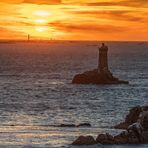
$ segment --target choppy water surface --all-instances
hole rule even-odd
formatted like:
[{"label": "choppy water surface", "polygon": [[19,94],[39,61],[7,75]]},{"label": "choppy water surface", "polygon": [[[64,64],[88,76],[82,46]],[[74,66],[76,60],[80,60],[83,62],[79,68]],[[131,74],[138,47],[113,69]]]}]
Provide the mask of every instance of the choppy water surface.
[{"label": "choppy water surface", "polygon": [[[70,144],[80,135],[92,135],[95,137],[102,132],[109,132],[115,134],[119,131],[113,130],[112,126],[120,122],[125,116],[130,108],[137,105],[144,105],[148,104],[148,42],[108,42],[109,50],[110,69],[117,77],[130,81],[130,85],[99,85],[75,85],[71,84],[72,77],[77,73],[96,68],[97,66],[97,42],[58,42],[56,43],[26,43],[0,44],[0,147],[66,147],[72,147]],[[73,128],[57,127],[61,124],[73,124],[86,123],[84,122],[92,124],[92,128]],[[148,147],[147,145],[106,146],[96,145],[98,146],[90,146],[90,148],[94,147],[109,148],[116,147],[114,148]]]}]

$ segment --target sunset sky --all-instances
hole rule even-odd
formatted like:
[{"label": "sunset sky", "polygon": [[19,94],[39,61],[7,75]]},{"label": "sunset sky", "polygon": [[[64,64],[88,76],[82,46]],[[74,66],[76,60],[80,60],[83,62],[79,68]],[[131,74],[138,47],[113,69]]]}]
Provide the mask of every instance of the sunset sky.
[{"label": "sunset sky", "polygon": [[0,0],[0,33],[1,31],[0,39],[26,39],[29,33],[33,39],[49,39],[51,38],[59,40],[123,40],[148,40],[148,0]]}]

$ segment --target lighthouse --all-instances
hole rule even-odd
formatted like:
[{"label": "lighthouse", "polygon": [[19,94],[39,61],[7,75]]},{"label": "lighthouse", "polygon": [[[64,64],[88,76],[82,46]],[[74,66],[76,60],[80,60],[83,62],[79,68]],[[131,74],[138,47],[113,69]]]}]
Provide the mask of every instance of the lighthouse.
[{"label": "lighthouse", "polygon": [[103,42],[102,45],[99,49],[99,53],[98,66],[98,71],[102,73],[103,72],[109,72],[108,65],[108,48]]},{"label": "lighthouse", "polygon": [[102,84],[100,85],[109,84],[107,85],[112,84],[126,84],[130,83],[128,81],[120,80],[117,78],[113,76],[108,67],[108,47],[103,43],[102,42],[102,46],[98,48],[99,52],[98,64],[98,68],[94,69],[90,71],[87,71],[83,73],[75,75],[72,81],[73,84]]}]

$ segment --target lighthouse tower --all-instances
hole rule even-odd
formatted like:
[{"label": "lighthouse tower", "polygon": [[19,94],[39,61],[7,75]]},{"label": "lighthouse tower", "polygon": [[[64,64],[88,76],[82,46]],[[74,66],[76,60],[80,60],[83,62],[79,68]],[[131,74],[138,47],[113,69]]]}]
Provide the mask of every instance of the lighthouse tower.
[{"label": "lighthouse tower", "polygon": [[108,73],[109,72],[108,65],[108,48],[103,42],[102,45],[99,49],[99,54],[98,67],[98,71],[101,73],[105,73],[103,72]]}]

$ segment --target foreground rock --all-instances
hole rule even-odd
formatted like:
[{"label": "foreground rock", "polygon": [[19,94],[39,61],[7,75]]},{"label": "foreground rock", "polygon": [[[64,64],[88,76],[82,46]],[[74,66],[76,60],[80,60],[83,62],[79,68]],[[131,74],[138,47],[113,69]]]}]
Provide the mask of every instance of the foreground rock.
[{"label": "foreground rock", "polygon": [[115,145],[116,144],[127,144],[128,142],[128,132],[126,131],[121,132],[119,135],[114,136]]},{"label": "foreground rock", "polygon": [[73,145],[92,145],[96,144],[96,143],[95,139],[91,136],[79,136],[81,137],[77,137],[79,138],[75,140],[72,144]]},{"label": "foreground rock", "polygon": [[[105,134],[99,134],[95,141],[92,140],[93,138],[81,136],[75,141],[72,143],[75,145],[87,145],[92,143],[93,144],[107,144],[111,145],[116,144],[143,144],[148,143],[148,106],[144,106],[144,107],[137,106],[137,107],[132,108],[129,113],[126,117],[125,121],[125,125],[123,122],[123,126],[126,130],[115,136],[113,136],[107,133]],[[120,125],[121,127],[121,124]]]},{"label": "foreground rock", "polygon": [[84,72],[85,73],[75,75],[72,81],[73,84],[128,84],[128,81],[120,80],[119,79],[114,77],[110,72],[98,72],[98,69],[93,69],[95,70]]},{"label": "foreground rock", "polygon": [[142,113],[144,111],[148,111],[148,106],[142,106],[144,107],[137,106],[133,108],[129,111],[129,113],[126,117],[124,122],[122,122],[114,127],[117,129],[127,129],[129,126],[130,125],[136,122],[137,122],[138,119],[141,112]]},{"label": "foreground rock", "polygon": [[99,134],[97,138],[96,139],[96,143],[105,144],[114,144],[115,142],[114,137],[111,135],[107,133],[105,134]]}]

